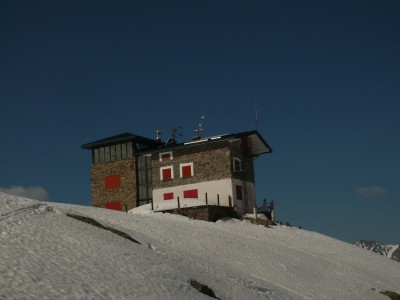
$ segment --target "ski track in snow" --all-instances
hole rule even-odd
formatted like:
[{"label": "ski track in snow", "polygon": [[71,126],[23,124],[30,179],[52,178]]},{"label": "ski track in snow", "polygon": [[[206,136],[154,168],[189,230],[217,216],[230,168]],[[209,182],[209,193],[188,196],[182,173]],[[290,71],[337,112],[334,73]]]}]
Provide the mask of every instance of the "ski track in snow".
[{"label": "ski track in snow", "polygon": [[[377,256],[346,243],[316,233],[284,226],[267,228],[236,220],[227,220],[214,223],[188,219],[181,216],[147,212],[145,207],[141,207],[128,214],[103,209],[56,203],[45,203],[7,195],[0,192],[0,299],[210,299],[190,286],[191,278],[212,288],[219,299],[388,299],[378,293],[382,290],[390,290],[400,293],[400,264]],[[123,231],[143,244],[139,245],[109,232],[67,217],[67,212],[92,218],[104,225]]]}]

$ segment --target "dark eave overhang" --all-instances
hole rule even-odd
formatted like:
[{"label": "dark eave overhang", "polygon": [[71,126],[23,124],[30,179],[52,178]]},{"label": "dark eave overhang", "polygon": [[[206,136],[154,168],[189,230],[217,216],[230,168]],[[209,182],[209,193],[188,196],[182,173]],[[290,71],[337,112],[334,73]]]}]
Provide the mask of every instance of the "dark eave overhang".
[{"label": "dark eave overhang", "polygon": [[166,151],[179,148],[184,148],[214,143],[224,141],[237,139],[246,137],[250,139],[250,145],[249,154],[253,156],[257,156],[262,154],[271,153],[272,151],[271,147],[267,143],[257,130],[253,130],[255,131],[250,131],[232,134],[225,134],[206,138],[202,138],[198,140],[181,143],[170,145],[161,144],[158,148],[148,149],[142,152],[145,154]]},{"label": "dark eave overhang", "polygon": [[255,156],[272,152],[271,148],[257,130],[252,130],[254,131],[249,131],[233,134],[229,134],[222,137],[231,138],[241,138],[246,137],[250,139],[250,154]]},{"label": "dark eave overhang", "polygon": [[93,150],[93,149],[125,142],[133,142],[137,144],[142,144],[151,147],[156,147],[160,146],[160,141],[155,140],[147,138],[142,136],[136,135],[129,133],[123,133],[118,135],[92,142],[85,144],[81,146],[83,149]]}]

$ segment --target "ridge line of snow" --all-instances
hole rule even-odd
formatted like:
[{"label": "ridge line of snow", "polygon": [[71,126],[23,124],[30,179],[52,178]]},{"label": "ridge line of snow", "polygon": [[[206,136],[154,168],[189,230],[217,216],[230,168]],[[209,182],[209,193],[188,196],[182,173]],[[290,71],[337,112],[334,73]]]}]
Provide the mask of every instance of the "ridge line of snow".
[{"label": "ridge line of snow", "polygon": [[41,204],[35,204],[30,206],[21,208],[4,214],[0,215],[0,221],[2,221],[10,218],[17,215],[22,214],[28,211],[32,211],[38,209],[43,205]]}]

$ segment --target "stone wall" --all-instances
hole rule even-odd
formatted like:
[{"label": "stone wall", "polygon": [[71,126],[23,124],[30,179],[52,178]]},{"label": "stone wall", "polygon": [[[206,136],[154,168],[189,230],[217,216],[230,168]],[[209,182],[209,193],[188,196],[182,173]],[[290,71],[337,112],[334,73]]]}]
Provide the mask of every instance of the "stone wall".
[{"label": "stone wall", "polygon": [[169,211],[165,212],[186,216],[192,219],[208,221],[214,222],[220,219],[228,217],[238,218],[237,214],[232,207],[220,206],[214,206],[208,205],[210,206],[202,206],[186,208],[176,209]]},{"label": "stone wall", "polygon": [[[129,159],[97,164],[93,164],[91,170],[91,179],[92,185],[91,189],[92,193],[92,206],[97,207],[105,207],[105,203],[121,201],[122,203],[122,208],[125,209],[125,205],[128,210],[134,208],[136,205],[136,190],[135,161],[134,157]],[[116,175],[120,176],[120,185],[118,188],[108,189],[105,188],[105,176],[114,176]]]},{"label": "stone wall", "polygon": [[[195,145],[187,146],[183,148],[177,148],[165,149],[165,152],[172,151],[174,160],[159,162],[159,153],[152,153],[152,169],[153,189],[158,189],[171,187],[179,185],[184,185],[227,178],[232,178],[232,161],[228,142],[220,143],[212,143],[206,144],[200,143]],[[193,163],[194,177],[180,178],[180,163]],[[160,167],[173,166],[174,175],[174,179],[165,181],[160,180]]]},{"label": "stone wall", "polygon": [[232,161],[234,156],[235,157],[241,159],[242,165],[242,172],[233,172],[233,178],[243,180],[249,181],[254,183],[254,168],[253,159],[251,156],[245,155],[244,151],[244,147],[246,147],[242,144],[245,142],[249,142],[249,140],[248,139],[244,140],[239,139],[235,139],[235,140],[231,142],[231,159]]}]

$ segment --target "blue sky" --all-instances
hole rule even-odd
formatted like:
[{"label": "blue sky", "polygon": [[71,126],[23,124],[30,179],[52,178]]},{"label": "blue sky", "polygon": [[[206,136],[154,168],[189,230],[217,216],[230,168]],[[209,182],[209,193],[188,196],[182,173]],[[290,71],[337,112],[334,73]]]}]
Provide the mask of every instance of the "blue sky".
[{"label": "blue sky", "polygon": [[90,205],[90,153],[80,148],[81,144],[124,132],[153,137],[159,128],[166,138],[175,125],[183,126],[181,141],[189,140],[201,116],[205,116],[205,135],[240,132],[255,129],[255,107],[258,112],[260,132],[273,149],[273,153],[259,157],[256,161],[256,185],[259,202],[265,197],[276,202],[278,219],[349,242],[362,238],[398,244],[400,200],[399,168],[400,92],[400,3],[396,1],[58,1],[4,1],[0,1],[0,134],[2,138],[0,154],[0,189],[52,201]]}]

